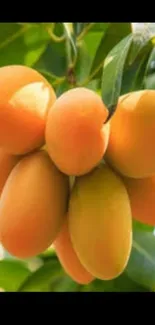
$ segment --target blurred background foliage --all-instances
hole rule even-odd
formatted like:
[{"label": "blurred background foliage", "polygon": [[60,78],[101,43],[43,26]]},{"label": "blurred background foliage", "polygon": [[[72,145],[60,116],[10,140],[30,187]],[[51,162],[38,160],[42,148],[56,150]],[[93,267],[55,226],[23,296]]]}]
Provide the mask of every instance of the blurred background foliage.
[{"label": "blurred background foliage", "polygon": [[[144,89],[155,89],[155,23],[75,23],[0,23],[0,66],[15,64],[19,64],[33,67],[43,74],[53,86],[58,97],[68,89],[79,86],[89,87],[99,93],[112,113],[120,95],[130,91]],[[132,251],[127,267],[121,276],[111,281],[94,280],[91,284],[85,286],[75,283],[63,270],[52,247],[40,255],[29,260],[18,260],[10,255],[0,246],[0,291],[20,291],[82,292],[86,291],[107,292],[140,291],[138,292],[155,291],[155,243],[154,228],[137,222],[133,221],[133,233],[134,237]]]}]

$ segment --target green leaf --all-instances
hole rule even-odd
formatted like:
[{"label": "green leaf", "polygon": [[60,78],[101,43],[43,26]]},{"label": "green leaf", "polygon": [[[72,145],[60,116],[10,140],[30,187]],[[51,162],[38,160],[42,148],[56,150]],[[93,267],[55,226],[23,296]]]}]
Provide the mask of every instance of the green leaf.
[{"label": "green leaf", "polygon": [[155,237],[153,233],[152,232],[138,231],[134,231],[133,236],[133,246],[131,254],[126,270],[127,273],[130,278],[143,286],[153,291],[155,290]]},{"label": "green leaf", "polygon": [[102,32],[105,32],[109,26],[111,24],[109,23],[100,23],[98,22],[96,23],[92,26],[91,31],[95,31],[100,32],[98,31]]},{"label": "green leaf", "polygon": [[112,24],[107,24],[107,29],[104,30],[104,33],[100,43],[97,49],[96,54],[93,61],[90,73],[94,77],[96,77],[96,74],[102,67],[105,59],[111,49],[120,41],[126,36],[131,33],[131,24],[129,23],[110,23]]},{"label": "green leaf", "polygon": [[51,39],[43,53],[39,59],[34,65],[34,68],[38,70],[42,70],[46,73],[51,73],[49,74],[54,75],[57,77],[61,77],[66,75],[67,69],[66,46],[65,48],[65,42],[57,43],[52,40]]},{"label": "green leaf", "polygon": [[60,96],[65,92],[71,88],[71,87],[67,80],[64,80],[64,82],[57,86],[56,89],[56,96],[59,97]]},{"label": "green leaf", "polygon": [[155,227],[142,223],[135,220],[132,221],[132,226],[134,231],[140,231],[138,230],[143,231],[152,232],[153,234],[154,228]]},{"label": "green leaf", "polygon": [[127,65],[126,63],[125,67],[122,82],[121,94],[125,94],[129,92],[139,90],[144,88],[145,87],[144,83],[145,79],[145,71],[147,64],[149,56],[149,53],[144,53],[146,54],[141,53],[143,54],[139,55],[133,63],[132,65]]},{"label": "green leaf", "polygon": [[20,261],[14,260],[9,260],[5,259],[0,261],[0,288],[2,288],[6,291],[14,292],[17,291],[20,286],[31,273],[26,266],[26,263]]},{"label": "green leaf", "polygon": [[110,23],[100,23],[96,22],[98,23],[73,23],[73,26],[74,32],[77,38],[79,36],[81,40],[86,34],[86,33],[91,32],[104,32],[108,27]]},{"label": "green leaf", "polygon": [[46,71],[47,70],[37,68],[37,71],[43,75],[48,81],[50,84],[54,86],[56,84],[58,84],[56,83],[60,81],[58,80],[62,80],[62,79],[55,75],[51,73]]},{"label": "green leaf", "polygon": [[135,60],[141,51],[148,51],[148,48],[153,48],[153,46],[155,35],[155,23],[134,23],[132,24],[133,34],[133,38],[129,56],[129,64],[132,64]]},{"label": "green leaf", "polygon": [[115,46],[110,52],[106,58],[104,64],[102,79],[102,99],[109,109],[109,112],[111,107],[113,108],[117,103],[121,90],[123,74],[125,62],[130,48],[132,39],[132,35],[129,35]]},{"label": "green leaf", "polygon": [[101,80],[99,79],[95,79],[91,80],[87,85],[87,88],[95,91],[96,92],[100,93],[101,91]]},{"label": "green leaf", "polygon": [[73,32],[68,23],[63,23],[64,28],[66,36],[67,48],[68,51],[67,54],[72,57],[69,57],[69,63],[74,63],[77,57],[77,53],[76,44],[75,38]]},{"label": "green leaf", "polygon": [[136,282],[129,278],[127,274],[125,273],[123,273],[123,274],[116,278],[116,279],[105,281],[99,280],[97,279],[91,283],[87,286],[83,286],[80,291],[89,292],[143,292],[148,291],[146,288],[136,283]]},{"label": "green leaf", "polygon": [[45,262],[52,259],[56,257],[56,253],[54,247],[52,247],[50,246],[49,248],[37,256],[44,262]]},{"label": "green leaf", "polygon": [[5,23],[0,25],[0,66],[8,65],[13,64],[19,64],[23,65],[32,66],[38,59],[44,50],[49,39],[48,35],[41,24],[36,25],[26,24],[22,26],[16,23],[9,24]]},{"label": "green leaf", "polygon": [[92,62],[93,62],[95,54],[100,43],[103,36],[104,32],[101,31],[95,32],[92,31],[85,35],[85,37],[83,39],[86,45],[87,50],[91,58]]},{"label": "green leaf", "polygon": [[76,82],[78,82],[80,85],[88,77],[90,69],[92,59],[91,58],[85,43],[84,41],[81,41],[79,45],[78,43],[78,53],[77,60],[75,68]]},{"label": "green leaf", "polygon": [[70,278],[66,275],[64,274],[63,276],[58,278],[54,281],[52,281],[52,283],[50,287],[50,291],[53,292],[78,292],[80,290],[81,286],[75,282]]},{"label": "green leaf", "polygon": [[148,76],[147,76],[144,81],[144,88],[146,89],[150,89],[154,90],[155,88],[155,74],[153,74]]},{"label": "green leaf", "polygon": [[24,30],[26,30],[29,26],[29,24],[24,24],[24,28],[23,29],[23,25],[20,25],[16,23],[1,23],[0,26],[0,48],[6,47],[5,46],[5,44],[7,44],[13,39],[17,37],[21,34],[22,34]]},{"label": "green leaf", "polygon": [[[132,24],[136,26],[133,32],[133,38],[132,42],[126,63],[122,85],[122,93],[126,93],[130,91],[138,90],[146,88],[153,88],[153,78],[149,78],[148,75],[150,75],[152,68],[152,63],[154,60],[153,56],[154,54],[152,48],[153,48],[153,44],[152,40],[154,39],[155,29],[155,24],[146,24],[140,24],[140,31],[139,28],[139,24]],[[148,27],[147,30],[145,25],[150,25],[149,29]],[[151,27],[153,25],[153,30]]]},{"label": "green leaf", "polygon": [[81,84],[89,82],[88,77],[89,76],[92,63],[95,54],[98,46],[102,37],[103,33],[101,32],[89,32],[77,45],[77,54],[78,52],[77,59],[75,68],[75,72],[76,78],[77,83]]},{"label": "green leaf", "polygon": [[63,272],[57,259],[53,257],[50,261],[44,262],[46,263],[35,272],[30,275],[22,285],[19,289],[18,291],[23,292],[36,292],[49,291],[49,287],[54,280],[61,276],[62,272]]},{"label": "green leaf", "polygon": [[151,75],[155,73],[155,49],[154,47],[150,54],[146,68],[145,75],[147,76]]},{"label": "green leaf", "polygon": [[151,52],[147,65],[145,70],[144,83],[144,88],[149,89],[155,89],[155,48],[153,48],[153,50]]},{"label": "green leaf", "polygon": [[88,23],[81,23],[75,22],[77,23],[73,23],[73,29],[76,36],[78,36],[82,31],[87,24]]}]

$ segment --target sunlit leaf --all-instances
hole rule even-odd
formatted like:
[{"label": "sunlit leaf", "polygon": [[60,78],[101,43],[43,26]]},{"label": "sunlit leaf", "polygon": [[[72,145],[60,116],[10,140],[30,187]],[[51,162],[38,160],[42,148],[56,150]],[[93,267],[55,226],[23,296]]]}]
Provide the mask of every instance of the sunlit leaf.
[{"label": "sunlit leaf", "polygon": [[93,73],[96,71],[98,72],[102,67],[104,61],[106,57],[112,48],[120,41],[126,36],[131,33],[131,28],[130,23],[110,23],[109,25],[108,23],[104,31],[103,35],[96,52],[92,65],[91,69],[90,74],[94,74],[94,77],[97,75]]},{"label": "sunlit leaf", "polygon": [[78,53],[77,60],[75,68],[76,82],[78,82],[80,84],[88,77],[91,65],[92,60],[89,51],[88,53],[88,49],[84,41],[82,41],[81,44],[78,45]]},{"label": "sunlit leaf", "polygon": [[88,23],[80,23],[76,22],[76,24],[74,21],[73,26],[73,28],[76,36],[77,36],[81,33],[84,28]]},{"label": "sunlit leaf", "polygon": [[24,65],[31,66],[36,62],[44,50],[49,39],[49,36],[41,25],[42,24],[37,24],[32,25],[26,24],[23,26],[19,26],[21,25],[15,23],[7,24],[3,23],[0,27],[0,66],[8,65],[13,64],[20,64]]},{"label": "sunlit leaf", "polygon": [[26,267],[26,263],[20,262],[22,261],[13,260],[9,260],[5,259],[0,261],[0,288],[2,288],[6,291],[8,291],[12,292],[17,291],[20,286],[24,281],[31,273],[29,269]]},{"label": "sunlit leaf", "polygon": [[153,233],[152,232],[140,231],[134,231],[133,242],[133,247],[132,251],[126,271],[129,277],[133,280],[154,292],[155,288],[155,237]]},{"label": "sunlit leaf", "polygon": [[57,259],[53,257],[52,259],[48,261],[35,272],[30,275],[22,285],[19,289],[18,291],[23,292],[27,291],[30,292],[36,292],[49,291],[49,287],[52,282],[53,281],[58,277],[60,277],[62,273],[62,270],[59,263],[58,263]]},{"label": "sunlit leaf", "polygon": [[[78,52],[76,65],[75,68],[76,81],[80,84],[84,82],[87,80],[90,73],[92,62],[98,46],[101,40],[103,33],[101,32],[90,32],[79,42],[78,43],[77,48]],[[87,86],[87,81],[86,84]]]},{"label": "sunlit leaf", "polygon": [[104,64],[102,79],[102,98],[107,107],[112,108],[117,104],[118,98],[120,94],[121,90],[123,74],[125,62],[131,45],[132,39],[132,35],[129,35],[115,46],[110,52],[106,58]]},{"label": "sunlit leaf", "polygon": [[153,50],[151,52],[147,65],[145,70],[144,83],[144,88],[149,89],[155,89],[155,48],[153,48]]},{"label": "sunlit leaf", "polygon": [[63,23],[64,28],[66,36],[66,51],[67,51],[66,53],[68,61],[68,65],[73,64],[74,64],[75,61],[77,56],[77,52],[76,43],[74,35],[72,28],[71,29],[69,23]]}]

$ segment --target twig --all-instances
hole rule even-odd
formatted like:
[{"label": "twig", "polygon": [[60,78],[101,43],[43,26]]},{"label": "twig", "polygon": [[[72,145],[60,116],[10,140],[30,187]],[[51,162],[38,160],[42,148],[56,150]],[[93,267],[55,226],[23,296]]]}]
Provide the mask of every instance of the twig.
[{"label": "twig", "polygon": [[77,38],[77,41],[80,41],[87,33],[95,24],[96,23],[89,23],[82,31]]},{"label": "twig", "polygon": [[46,29],[48,33],[53,41],[59,43],[65,40],[65,35],[59,36],[55,35],[52,30],[48,27]]}]

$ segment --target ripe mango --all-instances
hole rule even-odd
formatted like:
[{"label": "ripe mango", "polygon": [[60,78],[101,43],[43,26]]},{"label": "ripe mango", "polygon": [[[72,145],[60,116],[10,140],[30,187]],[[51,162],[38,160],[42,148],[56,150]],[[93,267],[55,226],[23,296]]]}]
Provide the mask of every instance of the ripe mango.
[{"label": "ripe mango", "polygon": [[116,110],[109,122],[110,122],[110,133],[108,145],[105,155],[105,160],[116,170],[122,175],[133,178],[142,178],[149,177],[155,174],[155,90],[144,89],[146,90],[142,90],[133,92],[124,95],[120,97]]},{"label": "ripe mango", "polygon": [[2,192],[0,203],[0,241],[6,250],[11,254],[19,258],[26,258],[34,256],[42,252],[50,246],[59,232],[64,220],[64,216],[67,210],[69,186],[68,178],[59,171],[50,159],[47,153],[43,150],[28,155],[22,159],[20,161],[15,167],[10,174]]},{"label": "ripe mango", "polygon": [[76,180],[71,194],[68,213],[69,217],[69,229],[72,243],[77,255],[79,259],[86,269],[89,272],[95,277],[104,280],[109,280],[115,278],[121,274],[126,266],[130,255],[132,243],[132,221],[131,210],[128,195],[124,185],[120,177],[113,172],[106,164],[101,164],[87,175],[79,176]]},{"label": "ripe mango", "polygon": [[153,226],[155,226],[155,175],[152,176],[147,178],[137,179],[125,177],[122,177],[124,183],[127,190],[130,201],[131,208],[132,212],[132,217],[139,222]]},{"label": "ripe mango", "polygon": [[76,282],[80,284],[87,284],[93,281],[94,277],[88,272],[87,271],[80,262],[73,248],[72,241],[71,243],[70,235],[68,227],[68,220],[66,220],[61,230],[53,244],[54,246],[59,260],[66,273]]},{"label": "ripe mango", "polygon": [[0,149],[0,196],[1,194],[8,177],[12,170],[19,161],[20,160],[20,156],[16,156],[9,154],[6,152],[1,148]]},{"label": "ripe mango", "polygon": [[101,98],[97,93],[89,89],[81,87],[79,87],[67,91],[57,98],[49,112],[47,119],[45,134],[46,142],[48,151],[51,158],[59,169],[64,173],[68,175],[78,176],[87,173],[95,167],[101,160],[106,150],[108,143],[110,129],[109,126],[109,122],[105,123],[108,116],[108,111]]},{"label": "ripe mango", "polygon": [[45,142],[44,132],[45,133],[46,118],[49,110],[56,99],[56,95],[54,90],[50,83],[37,71],[29,67],[21,65],[10,65],[8,66],[0,67],[0,146],[2,147],[8,152],[15,155],[23,155],[41,147]]}]

